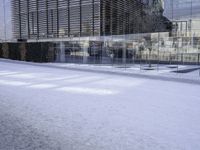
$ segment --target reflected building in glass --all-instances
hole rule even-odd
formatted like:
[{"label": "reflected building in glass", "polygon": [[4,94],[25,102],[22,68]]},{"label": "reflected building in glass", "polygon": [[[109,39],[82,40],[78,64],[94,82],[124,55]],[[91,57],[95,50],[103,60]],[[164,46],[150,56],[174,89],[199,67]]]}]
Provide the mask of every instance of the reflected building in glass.
[{"label": "reflected building in glass", "polygon": [[179,24],[178,25],[178,29],[176,30],[181,30],[187,32],[192,32],[190,33],[194,36],[200,36],[200,1],[198,0],[165,0],[165,16],[175,23]]},{"label": "reflected building in glass", "polygon": [[163,16],[163,7],[162,0],[93,0],[12,0],[13,22],[13,31],[15,39],[38,39],[51,38],[74,37],[100,36],[115,35],[120,35],[140,33],[163,32],[169,32],[171,29],[171,22],[167,18]]},{"label": "reflected building in glass", "polygon": [[113,64],[138,63],[143,64],[151,62],[158,63],[177,63],[194,62],[199,64],[200,60],[200,26],[199,22],[200,12],[200,0],[11,0],[12,7],[13,37],[19,41],[27,41],[27,43],[50,43],[53,56],[55,54],[56,61],[75,63],[106,63]]}]

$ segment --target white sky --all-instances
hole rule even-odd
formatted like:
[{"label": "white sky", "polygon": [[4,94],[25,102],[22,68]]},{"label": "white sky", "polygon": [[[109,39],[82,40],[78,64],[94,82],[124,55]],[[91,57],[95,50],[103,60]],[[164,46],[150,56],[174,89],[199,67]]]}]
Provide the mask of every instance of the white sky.
[{"label": "white sky", "polygon": [[[6,20],[6,24],[5,22],[6,26],[6,35],[7,39],[10,39],[11,37],[11,32],[12,34],[11,29],[12,31],[11,22],[11,11],[10,4],[10,0],[5,0],[6,14],[5,13]],[[4,13],[3,4],[3,0],[0,0],[0,39],[4,39],[4,30],[5,32],[4,28],[5,30],[4,25]]]}]

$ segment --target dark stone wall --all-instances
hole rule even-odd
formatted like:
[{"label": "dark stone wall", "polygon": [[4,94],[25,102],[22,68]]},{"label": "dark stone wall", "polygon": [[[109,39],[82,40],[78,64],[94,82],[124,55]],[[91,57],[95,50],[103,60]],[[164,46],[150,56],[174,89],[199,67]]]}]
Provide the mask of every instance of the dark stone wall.
[{"label": "dark stone wall", "polygon": [[2,43],[0,43],[0,58],[2,58],[2,52],[3,54],[2,49]]},{"label": "dark stone wall", "polygon": [[29,43],[22,42],[18,43],[0,43],[0,57],[14,60],[18,60],[36,62],[54,62],[55,60],[55,54],[54,45],[50,43],[46,42],[42,43]]},{"label": "dark stone wall", "polygon": [[18,45],[20,44],[16,43],[9,43],[8,46],[9,53],[8,58],[15,60],[21,60],[20,49],[19,51]]}]

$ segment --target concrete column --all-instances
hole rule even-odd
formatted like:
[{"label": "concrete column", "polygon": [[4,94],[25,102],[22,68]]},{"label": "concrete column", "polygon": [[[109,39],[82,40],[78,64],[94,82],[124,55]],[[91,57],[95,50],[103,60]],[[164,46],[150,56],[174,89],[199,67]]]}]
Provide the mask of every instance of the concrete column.
[{"label": "concrete column", "polygon": [[64,42],[61,41],[60,44],[60,54],[59,52],[60,58],[60,62],[66,62],[65,55],[65,47]]},{"label": "concrete column", "polygon": [[88,63],[88,54],[89,42],[85,42],[83,45],[83,62],[84,64]]},{"label": "concrete column", "polygon": [[126,43],[127,42],[123,41],[123,47],[122,58],[123,56],[122,60],[124,65],[126,65]]}]

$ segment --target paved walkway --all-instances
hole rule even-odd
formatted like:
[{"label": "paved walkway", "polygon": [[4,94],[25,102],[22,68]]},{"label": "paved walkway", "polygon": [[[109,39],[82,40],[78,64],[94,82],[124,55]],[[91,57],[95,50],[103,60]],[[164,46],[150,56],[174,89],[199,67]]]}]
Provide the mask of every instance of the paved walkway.
[{"label": "paved walkway", "polygon": [[[146,65],[139,66],[141,65],[136,65],[126,68],[123,67],[118,65],[113,66],[107,65],[95,65],[89,64],[91,65],[85,64],[78,64],[58,63],[34,63],[30,62],[16,61],[4,59],[0,59],[0,62],[8,62],[12,63],[14,62],[18,63],[23,64],[38,66],[50,67],[51,68],[66,69],[78,71],[90,72],[99,73],[113,74],[120,75],[130,76],[134,77],[152,79],[157,80],[174,81],[179,82],[196,84],[200,84],[200,66],[190,66],[184,65],[186,66],[180,65],[179,65],[177,70],[177,66],[171,65],[172,66],[166,65],[160,65],[158,68],[155,64],[154,66],[154,70],[146,70],[143,68],[148,68],[144,66]],[[188,73],[176,73],[176,71],[188,70],[192,69],[196,70]]]},{"label": "paved walkway", "polygon": [[145,78],[105,73],[96,73],[93,71],[84,71],[53,67],[49,64],[42,64],[34,65],[31,63],[18,63],[14,61],[6,62],[0,61],[0,150],[142,150],[192,150],[200,149],[200,100],[199,85],[168,81],[156,80]]}]

